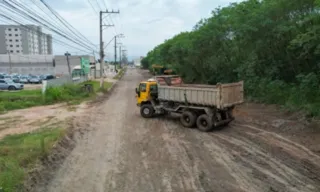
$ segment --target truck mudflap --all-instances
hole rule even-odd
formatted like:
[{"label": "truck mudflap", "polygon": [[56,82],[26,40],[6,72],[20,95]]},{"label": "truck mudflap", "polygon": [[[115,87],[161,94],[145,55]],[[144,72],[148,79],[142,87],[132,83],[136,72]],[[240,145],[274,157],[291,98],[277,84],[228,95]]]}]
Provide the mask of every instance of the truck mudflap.
[{"label": "truck mudflap", "polygon": [[214,125],[214,127],[218,127],[227,125],[236,118],[232,117],[230,117],[229,119],[218,121],[220,122],[216,122],[212,125]]}]

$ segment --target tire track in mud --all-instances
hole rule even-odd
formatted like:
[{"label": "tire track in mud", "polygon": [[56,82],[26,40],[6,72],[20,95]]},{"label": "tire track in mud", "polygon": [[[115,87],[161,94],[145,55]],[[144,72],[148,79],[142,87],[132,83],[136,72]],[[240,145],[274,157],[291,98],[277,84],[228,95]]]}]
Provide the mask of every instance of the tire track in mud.
[{"label": "tire track in mud", "polygon": [[[259,131],[262,132],[255,135],[249,134],[249,138],[262,146],[272,149],[268,152],[273,156],[278,157],[278,159],[281,159],[282,163],[285,163],[297,169],[301,174],[306,176],[316,182],[319,187],[320,183],[320,163],[319,165],[320,160],[319,156],[303,146],[299,144],[289,140],[275,133],[272,133],[262,130]],[[257,130],[257,127],[249,126],[251,128],[255,128],[252,130]],[[247,128],[248,125],[243,125],[239,127],[243,127]]]},{"label": "tire track in mud", "polygon": [[224,129],[210,133],[204,133],[194,129],[183,128],[175,118],[161,117],[149,119],[140,118],[139,110],[135,105],[134,88],[143,75],[133,71],[124,77],[113,92],[113,96],[96,107],[97,114],[90,114],[88,120],[82,125],[76,125],[82,127],[87,127],[85,132],[69,156],[57,172],[45,191],[78,191],[161,192],[192,192],[242,192],[293,191],[316,192],[320,191],[320,182],[319,157],[307,148],[275,133],[266,131],[255,125],[235,121]]},{"label": "tire track in mud", "polygon": [[179,168],[172,171],[180,171],[185,174],[182,181],[189,182],[189,185],[184,185],[184,190],[179,191],[203,191],[208,192],[215,191],[242,191],[236,182],[233,178],[228,172],[215,158],[216,156],[210,153],[205,149],[203,140],[198,138],[203,136],[201,135],[206,135],[208,133],[202,133],[195,129],[187,129],[182,127],[177,121],[168,119],[163,119],[165,126],[163,137],[165,138],[167,144],[167,148],[172,158],[179,162]]},{"label": "tire track in mud", "polygon": [[[215,146],[206,143],[207,148],[214,153],[220,153],[221,163],[228,167],[230,171],[245,191],[303,191],[320,191],[320,171],[317,156],[304,147],[291,141],[279,136],[274,133],[270,134],[260,134],[265,131],[257,129],[248,129],[248,125],[234,124],[227,128],[219,132],[209,134],[216,142]],[[303,154],[301,159],[298,154]],[[303,159],[306,157],[312,157],[308,159]],[[288,145],[289,142],[293,145]]]}]

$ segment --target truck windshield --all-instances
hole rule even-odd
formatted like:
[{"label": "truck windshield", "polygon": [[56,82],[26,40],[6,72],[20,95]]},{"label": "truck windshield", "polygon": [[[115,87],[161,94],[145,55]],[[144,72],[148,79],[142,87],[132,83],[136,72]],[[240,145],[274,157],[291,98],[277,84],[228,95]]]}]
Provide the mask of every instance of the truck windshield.
[{"label": "truck windshield", "polygon": [[139,86],[140,93],[141,92],[146,92],[146,84],[145,83],[141,83]]}]

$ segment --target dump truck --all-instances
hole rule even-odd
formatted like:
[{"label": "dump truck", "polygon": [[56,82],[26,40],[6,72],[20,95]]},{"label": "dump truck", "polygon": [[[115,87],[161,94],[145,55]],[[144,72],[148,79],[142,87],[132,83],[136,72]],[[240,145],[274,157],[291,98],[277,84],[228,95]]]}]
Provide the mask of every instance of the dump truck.
[{"label": "dump truck", "polygon": [[243,87],[244,85],[243,81],[233,83],[212,85],[198,84],[184,84],[181,77],[174,75],[169,76],[156,76],[153,78],[140,82],[138,87],[136,89],[137,106],[140,107],[140,113],[142,117],[149,118],[160,115],[174,113],[179,115],[181,124],[185,127],[190,127],[188,128],[196,127],[201,131],[207,132],[216,128],[220,128],[229,124],[234,118],[232,112],[236,105],[243,103],[244,99]]}]

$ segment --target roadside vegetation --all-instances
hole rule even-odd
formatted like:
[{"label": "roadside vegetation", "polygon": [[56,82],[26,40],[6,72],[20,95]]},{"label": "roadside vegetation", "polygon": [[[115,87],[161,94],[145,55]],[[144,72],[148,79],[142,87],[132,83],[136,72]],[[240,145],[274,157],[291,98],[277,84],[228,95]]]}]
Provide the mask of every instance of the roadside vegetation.
[{"label": "roadside vegetation", "polygon": [[183,77],[185,82],[192,83],[204,83],[215,84],[219,82],[231,82],[245,80],[245,93],[248,99],[260,102],[282,105],[291,110],[305,110],[309,116],[320,116],[320,16],[319,12],[320,6],[320,0],[248,0],[240,3],[233,3],[226,7],[213,10],[211,18],[203,19],[196,24],[191,32],[183,32],[157,46],[143,59],[142,64],[144,68],[151,68],[151,64],[160,64],[172,69]]},{"label": "roadside vegetation", "polygon": [[[20,109],[36,106],[52,104],[62,102],[67,102],[71,104],[74,103],[78,103],[95,96],[97,92],[102,91],[99,87],[99,82],[93,81],[89,81],[85,84],[91,84],[93,88],[93,92],[87,92],[82,88],[84,83],[75,85],[76,84],[72,84],[56,87],[51,87],[47,89],[45,95],[42,94],[41,90],[25,90],[14,92],[1,92],[0,97],[0,113],[4,113],[11,110]],[[107,90],[111,85],[111,83],[105,82],[104,85],[104,89]]]},{"label": "roadside vegetation", "polygon": [[[53,146],[65,135],[66,129],[59,124],[60,128],[56,128],[56,124],[46,126],[42,126],[36,131],[24,134],[12,135],[6,137],[0,140],[0,192],[9,192],[22,191],[25,178],[30,170],[36,165],[39,159],[46,158]],[[96,96],[98,92],[105,92],[111,87],[112,83],[104,82],[104,86],[102,90],[100,87],[100,82],[96,81],[89,81],[77,85],[71,84],[58,87],[52,87],[47,89],[45,94],[43,95],[40,90],[26,90],[14,92],[1,92],[0,97],[0,104],[2,113],[10,110],[30,107],[40,105],[47,105],[62,102],[66,102],[70,104],[77,104],[87,99],[91,99]],[[83,89],[83,84],[88,84],[92,85],[92,92],[89,92]]]},{"label": "roadside vegetation", "polygon": [[121,68],[118,73],[113,79],[118,79],[116,80],[122,79],[120,78],[124,75],[125,71],[125,68]]},{"label": "roadside vegetation", "polygon": [[33,132],[24,134],[8,136],[1,140],[0,141],[0,191],[7,192],[21,191],[25,177],[32,168],[36,163],[38,159],[46,157],[56,142],[60,140],[65,134],[67,130],[60,128],[46,128]]}]

